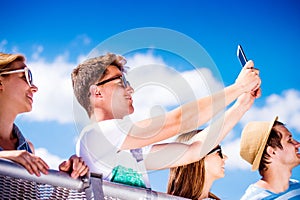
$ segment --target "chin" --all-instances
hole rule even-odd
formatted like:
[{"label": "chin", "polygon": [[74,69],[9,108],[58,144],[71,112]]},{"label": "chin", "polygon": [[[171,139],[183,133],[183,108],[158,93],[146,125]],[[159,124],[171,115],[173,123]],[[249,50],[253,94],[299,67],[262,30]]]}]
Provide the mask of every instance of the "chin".
[{"label": "chin", "polygon": [[127,113],[132,114],[134,111],[134,107],[132,106],[129,108],[129,112]]}]

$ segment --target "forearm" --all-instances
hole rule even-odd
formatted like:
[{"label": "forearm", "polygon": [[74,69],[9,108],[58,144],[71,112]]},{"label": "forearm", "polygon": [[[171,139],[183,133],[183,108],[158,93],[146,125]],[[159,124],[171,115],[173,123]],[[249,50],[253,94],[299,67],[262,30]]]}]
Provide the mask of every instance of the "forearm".
[{"label": "forearm", "polygon": [[217,93],[210,96],[205,97],[193,102],[188,103],[173,110],[164,115],[149,119],[138,122],[133,125],[121,149],[129,149],[142,147],[151,144],[161,141],[182,133],[188,132],[197,128],[207,122],[216,114],[225,108],[229,104],[233,101],[240,95],[241,95],[242,91],[236,83],[232,85],[227,87],[223,90]]},{"label": "forearm", "polygon": [[199,155],[199,150],[202,146],[201,142],[196,142],[190,145],[189,145],[181,143],[177,143],[159,144],[153,146],[150,152],[145,158],[145,165],[147,170],[157,170],[169,168],[188,164],[195,162],[201,159]]},{"label": "forearm", "polygon": [[213,117],[225,108],[242,94],[243,90],[236,84],[232,84],[221,91],[210,96],[200,99],[193,103],[189,103],[183,106],[181,111],[177,109],[177,112],[181,113],[181,121],[177,124],[182,126],[178,127],[179,133],[185,133],[193,130],[204,124],[209,121]]},{"label": "forearm", "polygon": [[[224,115],[221,116],[214,121],[212,123],[209,127],[206,128],[202,131],[194,136],[189,142],[191,143],[195,141],[200,141],[212,145],[211,148],[212,148],[219,144],[233,128],[250,108],[253,104],[254,102],[255,96],[253,96],[249,93],[244,93],[246,94],[241,95],[238,99],[234,104],[234,105],[227,110]],[[206,152],[202,152],[204,156],[209,151],[209,147]],[[211,141],[214,140],[216,141]]]}]

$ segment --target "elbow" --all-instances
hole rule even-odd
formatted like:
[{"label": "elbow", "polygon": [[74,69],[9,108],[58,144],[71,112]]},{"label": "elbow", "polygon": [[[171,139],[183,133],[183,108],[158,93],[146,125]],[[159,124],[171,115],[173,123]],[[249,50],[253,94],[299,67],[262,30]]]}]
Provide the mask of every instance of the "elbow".
[{"label": "elbow", "polygon": [[204,157],[202,155],[201,157],[202,146],[203,146],[201,141],[196,141],[191,144],[190,144],[188,153],[187,158],[187,163],[185,164],[188,164],[199,161],[200,160]]}]

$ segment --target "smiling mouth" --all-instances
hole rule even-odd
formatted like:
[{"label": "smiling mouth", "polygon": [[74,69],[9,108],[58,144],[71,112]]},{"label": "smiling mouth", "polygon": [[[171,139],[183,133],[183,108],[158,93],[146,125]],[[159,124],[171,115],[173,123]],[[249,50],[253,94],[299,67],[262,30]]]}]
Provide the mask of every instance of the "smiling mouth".
[{"label": "smiling mouth", "polygon": [[29,96],[26,97],[30,100],[31,103],[33,103],[33,97]]}]

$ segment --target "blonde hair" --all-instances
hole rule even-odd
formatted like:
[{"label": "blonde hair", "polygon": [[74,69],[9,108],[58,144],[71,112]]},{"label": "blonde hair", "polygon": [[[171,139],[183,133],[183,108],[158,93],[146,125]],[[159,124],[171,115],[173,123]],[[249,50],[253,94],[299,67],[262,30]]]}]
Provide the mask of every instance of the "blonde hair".
[{"label": "blonde hair", "polygon": [[114,54],[110,53],[106,53],[108,54],[93,58],[91,58],[86,60],[82,63],[77,66],[73,71],[71,75],[74,94],[78,101],[88,114],[90,116],[92,112],[92,108],[89,97],[90,96],[89,89],[91,85],[95,84],[95,82],[104,77],[106,73],[107,66],[113,65],[117,67],[122,71],[124,71],[124,66],[126,62],[125,58],[119,55]]},{"label": "blonde hair", "polygon": [[[205,166],[204,161],[205,157],[200,160],[196,162],[186,165],[170,168],[169,181],[168,179],[167,193],[172,195],[179,196],[195,200],[198,200],[202,193],[205,181]],[[195,130],[181,135],[175,140],[178,142],[187,142],[191,138],[202,130]],[[219,198],[213,194],[209,192],[209,197],[214,199],[219,200]]]}]

